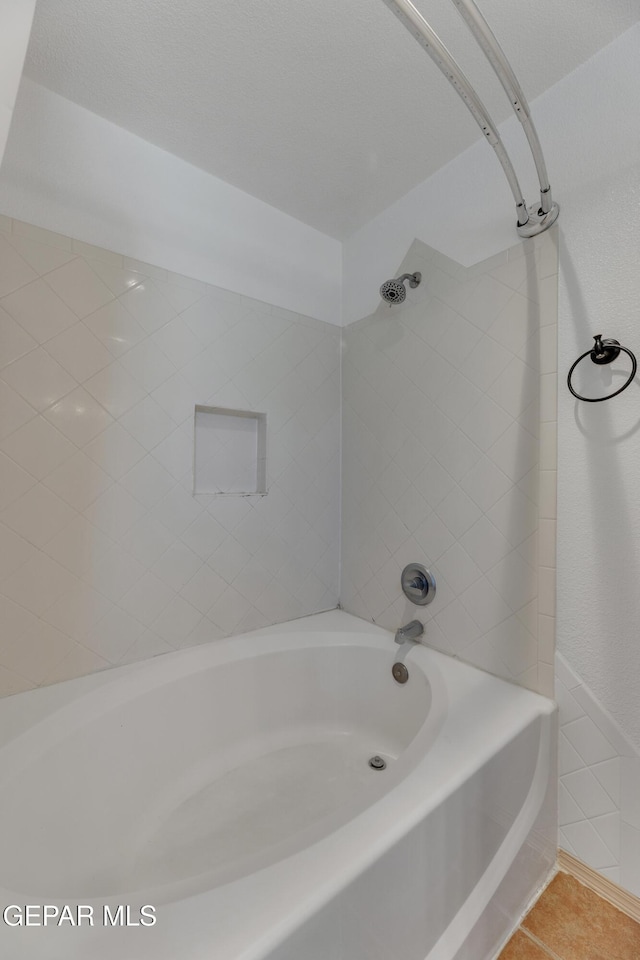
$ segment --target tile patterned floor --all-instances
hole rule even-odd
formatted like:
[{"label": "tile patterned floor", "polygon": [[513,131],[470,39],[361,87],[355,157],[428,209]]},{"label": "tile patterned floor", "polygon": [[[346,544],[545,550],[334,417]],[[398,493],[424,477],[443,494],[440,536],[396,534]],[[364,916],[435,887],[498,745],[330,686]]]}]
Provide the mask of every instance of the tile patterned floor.
[{"label": "tile patterned floor", "polygon": [[502,952],[497,960],[640,960],[640,924],[623,913],[566,873],[558,873],[531,910],[523,920],[521,925]]}]

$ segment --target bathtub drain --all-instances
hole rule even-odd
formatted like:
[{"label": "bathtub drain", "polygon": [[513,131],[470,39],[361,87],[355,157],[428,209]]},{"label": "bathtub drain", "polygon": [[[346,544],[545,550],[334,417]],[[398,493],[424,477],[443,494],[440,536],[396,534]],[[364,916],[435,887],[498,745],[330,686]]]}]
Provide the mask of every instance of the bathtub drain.
[{"label": "bathtub drain", "polygon": [[383,758],[378,755],[374,755],[376,756],[371,757],[368,762],[370,767],[377,770],[381,770],[386,768],[386,762]]}]

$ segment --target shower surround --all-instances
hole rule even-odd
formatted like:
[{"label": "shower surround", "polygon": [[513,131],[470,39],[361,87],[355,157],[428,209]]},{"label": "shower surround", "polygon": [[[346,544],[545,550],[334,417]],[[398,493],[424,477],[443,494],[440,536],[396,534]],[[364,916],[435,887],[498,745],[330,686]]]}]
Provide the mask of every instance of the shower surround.
[{"label": "shower surround", "polygon": [[[416,240],[397,273],[422,271],[422,282],[400,307],[381,304],[374,314],[345,328],[343,367],[343,466],[342,605],[346,610],[392,630],[416,616],[425,622],[425,641],[432,646],[548,696],[553,696],[555,589],[557,302],[557,232],[553,230],[467,269]],[[398,593],[401,569],[412,560],[427,564],[437,579],[437,595],[430,606],[417,609]]]},{"label": "shower surround", "polygon": [[[0,696],[334,607],[338,602],[340,443],[339,327],[293,313],[4,217],[0,219]],[[198,404],[267,413],[269,495],[242,497],[192,496],[194,406]]]}]

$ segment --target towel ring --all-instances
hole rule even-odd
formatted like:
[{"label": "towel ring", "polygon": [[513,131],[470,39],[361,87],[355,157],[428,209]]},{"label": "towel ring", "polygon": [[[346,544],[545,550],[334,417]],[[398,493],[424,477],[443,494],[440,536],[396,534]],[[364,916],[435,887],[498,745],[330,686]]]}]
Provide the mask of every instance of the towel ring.
[{"label": "towel ring", "polygon": [[[612,398],[619,394],[627,388],[635,377],[637,369],[637,362],[634,354],[615,339],[602,339],[602,334],[594,335],[594,347],[582,354],[572,365],[567,376],[567,386],[572,395],[578,399],[587,402],[601,402]],[[585,357],[590,356],[593,363],[600,365],[611,363],[618,357],[621,351],[627,354],[632,362],[632,369],[628,378],[620,388],[606,396],[593,398],[581,396],[572,388],[571,377],[576,367]]]}]

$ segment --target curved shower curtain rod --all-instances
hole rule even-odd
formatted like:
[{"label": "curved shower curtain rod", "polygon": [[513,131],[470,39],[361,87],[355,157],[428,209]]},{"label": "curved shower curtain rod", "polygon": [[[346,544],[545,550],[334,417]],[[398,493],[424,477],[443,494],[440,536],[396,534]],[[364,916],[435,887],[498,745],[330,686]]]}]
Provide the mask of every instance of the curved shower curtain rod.
[{"label": "curved shower curtain rod", "polygon": [[435,32],[410,0],[382,0],[423,47],[463,100],[494,150],[503,168],[516,203],[517,217],[517,231],[520,236],[531,237],[549,228],[558,218],[560,206],[552,200],[551,191],[541,147],[526,100],[515,75],[495,36],[473,0],[452,0],[476,39],[501,83],[523,128],[531,149],[540,184],[540,203],[527,207],[512,164],[497,129],[484,105],[459,66]]}]

